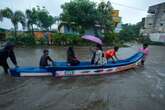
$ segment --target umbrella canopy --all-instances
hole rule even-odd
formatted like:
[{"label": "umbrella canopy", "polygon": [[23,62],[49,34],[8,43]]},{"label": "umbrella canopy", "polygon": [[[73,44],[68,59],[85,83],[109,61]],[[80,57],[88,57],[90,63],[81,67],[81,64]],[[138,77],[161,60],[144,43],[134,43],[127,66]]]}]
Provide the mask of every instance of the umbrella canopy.
[{"label": "umbrella canopy", "polygon": [[82,38],[86,40],[88,40],[96,43],[102,45],[102,43],[103,45],[102,40],[95,36],[91,35],[85,35],[80,38]]}]

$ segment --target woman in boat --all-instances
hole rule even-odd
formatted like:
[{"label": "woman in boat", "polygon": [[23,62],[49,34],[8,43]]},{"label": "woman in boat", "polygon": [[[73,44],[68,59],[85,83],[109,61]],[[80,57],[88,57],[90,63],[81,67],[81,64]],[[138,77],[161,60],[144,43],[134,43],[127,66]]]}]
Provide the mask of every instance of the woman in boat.
[{"label": "woman in boat", "polygon": [[75,66],[79,64],[80,62],[75,55],[75,53],[73,47],[70,46],[67,51],[67,61],[70,66]]},{"label": "woman in boat", "polygon": [[144,54],[143,60],[142,58],[141,63],[143,65],[144,65],[144,61],[145,62],[147,57],[149,53],[149,51],[148,44],[143,44],[143,47],[138,50]]},{"label": "woman in boat", "polygon": [[44,49],[43,52],[43,54],[40,59],[40,64],[39,62],[40,67],[43,67],[50,66],[49,63],[49,61],[53,63],[53,61],[50,57],[49,55],[49,51],[46,49]]},{"label": "woman in boat", "polygon": [[92,66],[94,63],[95,58],[96,54],[96,47],[95,49],[91,48],[90,47],[90,51],[92,55],[91,62]]},{"label": "woman in boat", "polygon": [[118,46],[113,47],[115,48],[105,51],[105,56],[107,60],[112,59],[113,63],[117,60],[118,60],[118,58],[116,54],[119,48]]},{"label": "woman in boat", "polygon": [[0,50],[0,66],[2,66],[4,70],[4,71],[7,75],[9,67],[9,66],[7,62],[7,59],[10,58],[13,64],[17,67],[17,63],[14,51],[13,52],[15,45],[9,42],[7,43],[6,44],[4,48]]},{"label": "woman in boat", "polygon": [[98,44],[97,43],[96,49],[94,61],[94,64],[99,65],[103,65],[107,63],[107,61],[104,56],[103,49],[102,51],[102,46]]}]

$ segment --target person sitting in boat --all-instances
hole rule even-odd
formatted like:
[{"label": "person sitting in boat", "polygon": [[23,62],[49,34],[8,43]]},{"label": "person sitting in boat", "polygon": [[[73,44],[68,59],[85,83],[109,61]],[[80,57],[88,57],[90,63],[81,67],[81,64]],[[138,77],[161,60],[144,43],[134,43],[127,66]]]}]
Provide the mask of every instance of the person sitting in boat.
[{"label": "person sitting in boat", "polygon": [[113,63],[117,60],[118,60],[118,58],[116,54],[119,48],[118,46],[113,47],[115,48],[105,51],[105,56],[107,60],[112,59]]},{"label": "person sitting in boat", "polygon": [[73,47],[70,46],[67,51],[67,63],[71,66],[75,66],[79,64],[80,62],[75,55],[75,53]]},{"label": "person sitting in boat", "polygon": [[90,47],[90,51],[92,55],[91,62],[92,66],[94,63],[95,58],[96,54],[96,47],[95,49],[91,48]]},{"label": "person sitting in boat", "polygon": [[42,67],[50,66],[49,63],[49,61],[53,63],[53,61],[50,57],[49,55],[49,51],[46,49],[43,50],[43,55],[41,56],[39,64],[41,68]]},{"label": "person sitting in boat", "polygon": [[17,63],[14,51],[13,52],[15,45],[13,43],[7,42],[4,47],[4,48],[0,50],[0,66],[2,66],[4,70],[4,71],[7,75],[9,67],[9,66],[7,62],[7,59],[10,58],[13,64],[17,67]]},{"label": "person sitting in boat", "polygon": [[138,50],[144,54],[144,56],[142,60],[141,59],[141,64],[144,65],[144,63],[149,53],[149,51],[148,44],[143,44],[143,47]]},{"label": "person sitting in boat", "polygon": [[104,56],[103,50],[101,45],[99,43],[96,47],[96,51],[94,59],[94,64],[97,65],[103,65],[107,63],[107,61],[105,57]]}]

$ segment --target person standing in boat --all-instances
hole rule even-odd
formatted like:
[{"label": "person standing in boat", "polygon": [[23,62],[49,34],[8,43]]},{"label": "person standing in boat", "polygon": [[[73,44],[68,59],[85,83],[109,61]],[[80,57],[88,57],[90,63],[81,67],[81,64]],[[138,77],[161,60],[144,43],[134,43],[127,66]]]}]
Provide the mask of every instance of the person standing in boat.
[{"label": "person standing in boat", "polygon": [[97,44],[96,48],[96,52],[94,58],[94,64],[99,65],[103,65],[107,63],[107,60],[105,59],[102,47],[100,44]]},{"label": "person standing in boat", "polygon": [[13,43],[7,42],[4,47],[4,48],[0,50],[0,66],[2,66],[4,70],[4,71],[7,75],[9,67],[9,66],[7,62],[7,59],[10,58],[13,64],[17,67],[17,63],[15,55],[14,50],[15,45]]},{"label": "person standing in boat", "polygon": [[147,57],[149,53],[149,51],[148,44],[143,44],[143,47],[138,50],[144,54],[143,60],[142,58],[141,63],[143,65],[144,65],[144,61],[145,62]]},{"label": "person standing in boat", "polygon": [[53,60],[50,58],[48,49],[44,49],[43,52],[43,54],[40,59],[39,66],[42,67],[50,66],[49,63],[49,61],[53,63]]},{"label": "person standing in boat", "polygon": [[79,64],[80,62],[75,55],[75,53],[73,47],[70,46],[67,51],[67,61],[70,66],[75,66]]},{"label": "person standing in boat", "polygon": [[117,59],[118,61],[118,58],[116,54],[119,49],[119,47],[117,46],[113,47],[115,48],[105,51],[105,56],[107,60],[112,59],[112,60],[114,63]]}]

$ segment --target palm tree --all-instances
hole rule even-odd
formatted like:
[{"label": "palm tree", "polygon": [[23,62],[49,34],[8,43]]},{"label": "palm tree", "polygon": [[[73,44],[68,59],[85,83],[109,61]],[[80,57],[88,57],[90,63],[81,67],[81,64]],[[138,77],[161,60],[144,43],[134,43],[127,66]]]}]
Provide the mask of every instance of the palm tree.
[{"label": "palm tree", "polygon": [[25,13],[26,14],[27,22],[27,26],[28,30],[32,32],[33,36],[34,34],[34,29],[33,25],[37,24],[38,14],[35,8],[34,8],[31,10],[27,9]]},{"label": "palm tree", "polygon": [[11,20],[12,23],[14,27],[14,34],[16,38],[16,36],[18,27],[18,23],[21,23],[24,30],[26,24],[25,21],[25,17],[23,13],[24,12],[18,11],[12,12],[12,10],[8,8],[7,8],[5,9],[4,9],[2,13],[3,17],[5,17]]},{"label": "palm tree", "polygon": [[27,27],[28,31],[30,31],[30,27],[32,20],[31,15],[32,17],[32,11],[28,9],[27,9],[25,13],[26,14],[27,22]]}]

